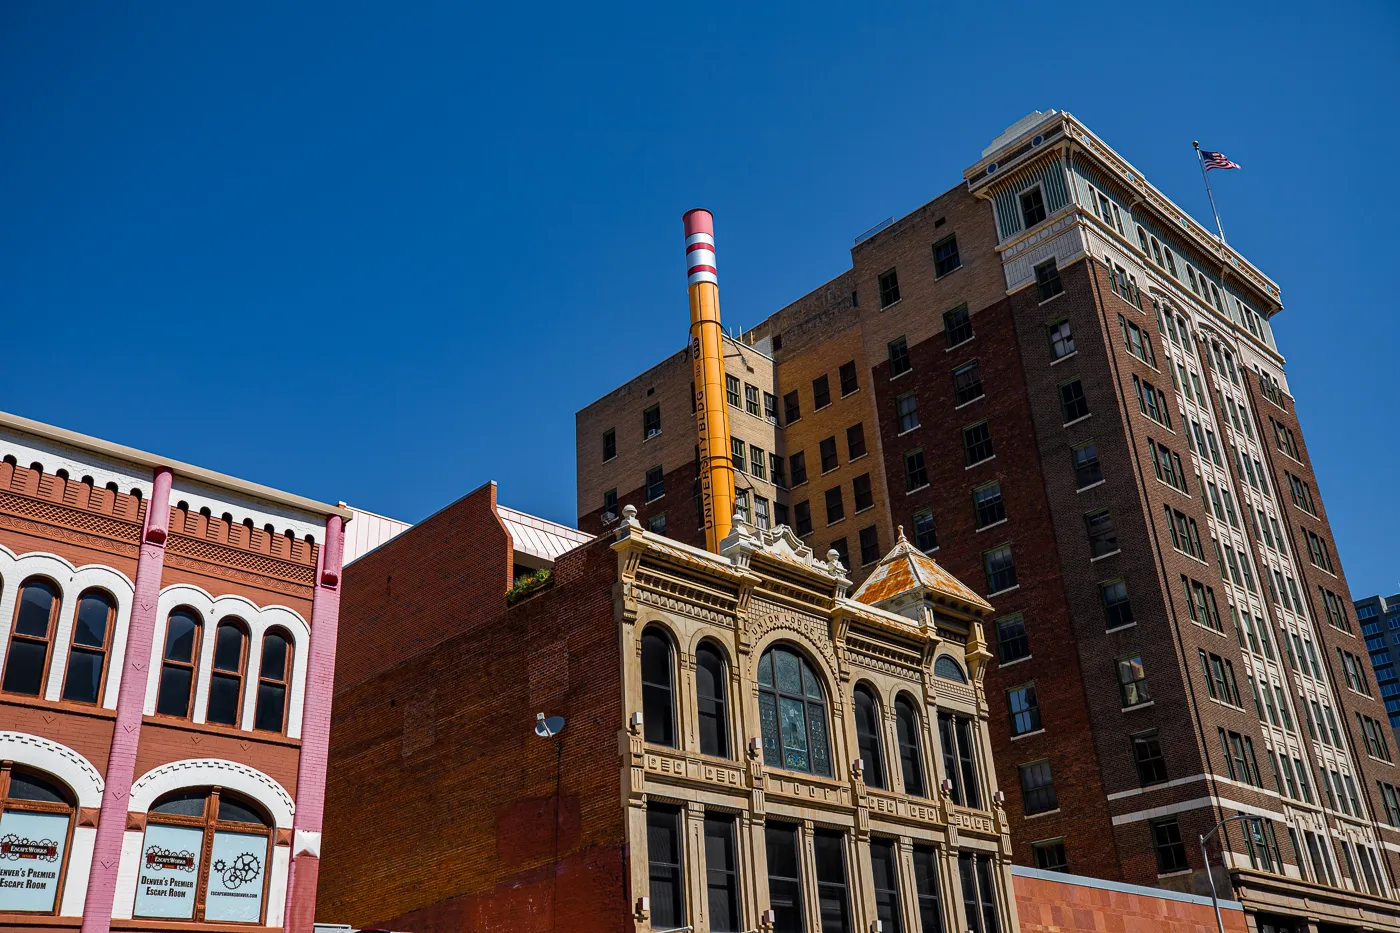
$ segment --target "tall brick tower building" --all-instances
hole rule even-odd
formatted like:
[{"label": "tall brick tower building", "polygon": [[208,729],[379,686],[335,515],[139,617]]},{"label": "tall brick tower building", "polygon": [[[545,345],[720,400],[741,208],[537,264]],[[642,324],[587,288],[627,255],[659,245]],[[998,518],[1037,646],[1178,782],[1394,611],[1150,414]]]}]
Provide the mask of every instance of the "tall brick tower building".
[{"label": "tall brick tower building", "polygon": [[[858,582],[874,571],[900,525],[912,542],[995,606],[989,633],[997,658],[987,676],[994,750],[1018,863],[1203,893],[1210,888],[1198,838],[1206,833],[1215,886],[1241,901],[1258,929],[1399,928],[1400,802],[1393,736],[1372,676],[1270,321],[1282,308],[1279,286],[1177,206],[1072,115],[1034,112],[990,143],[957,186],[856,243],[851,268],[746,333],[728,358],[736,426],[764,436],[746,443],[744,469],[772,511],[819,554],[836,547]],[[579,526],[593,532],[629,503],[682,541],[694,539],[693,420],[686,405],[685,352],[578,413]],[[763,451],[762,475],[753,474],[752,446]]]}]

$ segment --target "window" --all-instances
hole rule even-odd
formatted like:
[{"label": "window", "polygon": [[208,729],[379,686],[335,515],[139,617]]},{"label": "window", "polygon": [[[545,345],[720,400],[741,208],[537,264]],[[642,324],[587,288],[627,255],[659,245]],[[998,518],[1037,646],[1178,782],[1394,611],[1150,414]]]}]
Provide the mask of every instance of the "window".
[{"label": "window", "polygon": [[1019,766],[1020,781],[1023,797],[1023,809],[1027,816],[1049,811],[1057,808],[1058,804],[1049,762],[1045,760]]},{"label": "window", "polygon": [[220,624],[216,630],[213,660],[206,714],[206,722],[233,726],[238,724],[246,660],[246,637],[241,622],[227,621]]},{"label": "window", "polygon": [[662,467],[658,465],[648,470],[646,476],[646,493],[648,503],[660,498],[665,495],[664,475]]},{"label": "window", "polygon": [[807,472],[805,464],[805,452],[799,451],[789,456],[789,463],[792,485],[799,486],[807,482]]},{"label": "window", "polygon": [[180,608],[172,612],[168,621],[156,710],[157,714],[183,718],[189,715],[194,676],[196,652],[201,630],[199,618],[190,609]]},{"label": "window", "polygon": [[1031,656],[1023,617],[1020,613],[996,621],[996,629],[999,657],[1002,665]]},{"label": "window", "polygon": [[703,642],[696,650],[696,679],[700,748],[702,754],[729,758],[726,671],[724,660],[719,650],[710,642]]},{"label": "window", "polygon": [[1330,573],[1334,573],[1334,569],[1325,540],[1311,530],[1303,529],[1310,562],[1319,568]]},{"label": "window", "polygon": [[906,340],[903,336],[888,344],[891,378],[912,370],[912,365]]},{"label": "window", "polygon": [[615,429],[610,429],[603,434],[603,462],[610,461],[616,457],[616,434]]},{"label": "window", "polygon": [[953,372],[953,381],[955,404],[961,405],[982,397],[984,393],[980,376],[980,369],[978,361],[974,360],[957,368]]},{"label": "window", "polygon": [[1032,844],[1032,852],[1036,868],[1045,870],[1068,872],[1063,839],[1056,839]]},{"label": "window", "polygon": [[969,466],[979,463],[992,457],[994,452],[988,422],[983,421],[964,428],[962,432],[965,454],[965,463]]},{"label": "window", "polygon": [[1012,736],[1024,735],[1042,729],[1041,716],[1034,682],[1010,689],[1007,692]]},{"label": "window", "polygon": [[782,489],[787,488],[785,472],[785,463],[783,458],[776,454],[770,454],[769,459],[772,481],[777,488]]},{"label": "window", "polygon": [[1158,479],[1189,495],[1185,469],[1179,456],[1165,445],[1148,438],[1147,443],[1155,474]]},{"label": "window", "polygon": [[878,539],[878,532],[875,524],[860,530],[859,535],[860,554],[862,566],[871,564],[879,560],[881,556]]},{"label": "window", "polygon": [[750,444],[749,453],[749,471],[752,476],[759,479],[766,479],[766,474],[765,465],[767,461],[766,453],[760,448]]},{"label": "window", "polygon": [[1301,463],[1301,452],[1294,434],[1288,427],[1275,421],[1271,417],[1270,422],[1274,429],[1276,445],[1279,450]]},{"label": "window", "polygon": [[1400,793],[1395,786],[1388,783],[1377,781],[1378,787],[1381,794],[1387,821],[1391,826],[1400,827]]},{"label": "window", "polygon": [[659,405],[654,405],[643,411],[643,433],[644,439],[650,439],[661,432],[661,421]]},{"label": "window", "polygon": [[943,315],[945,328],[946,341],[949,348],[959,345],[971,339],[974,335],[967,305],[965,304],[947,312]]},{"label": "window", "polygon": [[1042,192],[1040,187],[1036,186],[1020,195],[1019,199],[1024,228],[1029,229],[1046,219],[1046,209]]},{"label": "window", "polygon": [[3,679],[3,688],[5,692],[37,697],[43,694],[47,674],[49,654],[60,604],[57,588],[47,580],[32,579],[25,582],[20,589]]},{"label": "window", "polygon": [[1061,320],[1048,325],[1048,336],[1050,343],[1052,358],[1058,360],[1075,352],[1075,346],[1070,325],[1068,320]]},{"label": "window", "polygon": [[677,808],[647,803],[647,845],[651,923],[659,929],[672,929],[685,924],[684,879],[681,850],[680,812]]},{"label": "window", "polygon": [[964,852],[959,854],[958,859],[965,914],[970,927],[970,933],[1000,933],[998,917],[996,910],[996,893],[993,885],[992,856]]},{"label": "window", "polygon": [[1053,259],[1035,266],[1035,273],[1039,298],[1043,302],[1062,293],[1063,288],[1055,260]]},{"label": "window", "polygon": [[729,405],[736,408],[741,407],[740,390],[740,381],[736,376],[730,375],[726,375],[726,398]]},{"label": "window", "polygon": [[881,925],[881,929],[890,933],[903,933],[897,875],[897,862],[894,841],[873,836],[869,841],[870,856],[877,922]]},{"label": "window", "polygon": [[827,520],[828,525],[844,519],[844,506],[841,487],[837,486],[826,490],[825,497]]},{"label": "window", "polygon": [[735,471],[739,473],[746,472],[747,466],[747,446],[744,441],[738,438],[731,438],[731,447],[732,461]]},{"label": "window", "polygon": [[847,428],[846,433],[849,460],[854,460],[866,454],[866,446],[862,422]]},{"label": "window", "polygon": [[279,733],[284,731],[288,688],[291,681],[292,653],[290,636],[283,630],[275,629],[264,633],[260,658],[254,718],[254,729]]},{"label": "window", "polygon": [[900,300],[900,295],[896,269],[891,269],[877,277],[881,308],[887,308]]},{"label": "window", "polygon": [[858,475],[853,481],[853,488],[856,512],[861,512],[873,506],[873,496],[870,473]]},{"label": "window", "polygon": [[810,512],[810,503],[805,500],[794,504],[795,531],[800,536],[805,536],[811,533],[812,527]]},{"label": "window", "polygon": [[824,933],[848,933],[850,928],[849,903],[845,857],[845,836],[837,831],[816,830],[813,834],[819,917],[819,929]]},{"label": "window", "polygon": [[745,384],[744,388],[745,400],[745,409],[747,413],[756,417],[760,416],[760,409],[759,392],[758,388],[750,384]]},{"label": "window", "polygon": [[895,700],[896,731],[899,748],[901,771],[905,793],[921,797],[926,795],[920,735],[921,731],[919,714],[908,696],[901,694]]},{"label": "window", "polygon": [[1109,510],[1099,510],[1087,514],[1084,518],[1089,545],[1092,558],[1102,557],[1118,551],[1119,545],[1113,520]]},{"label": "window", "polygon": [[1338,647],[1336,651],[1341,662],[1348,687],[1356,692],[1371,696],[1361,665],[1356,656]]},{"label": "window", "polygon": [[771,527],[770,512],[770,504],[768,499],[761,497],[755,497],[754,502],[754,519],[756,527],[760,529],[767,529]]},{"label": "window", "polygon": [[938,547],[935,523],[931,510],[921,510],[913,515],[914,544],[919,550],[927,552]]},{"label": "window", "polygon": [[824,776],[831,776],[831,758],[826,719],[824,695],[816,674],[805,658],[786,646],[776,646],[766,651],[760,659],[758,680],[761,730],[765,765]]},{"label": "window", "polygon": [[57,906],[57,896],[63,881],[76,801],[69,789],[59,781],[47,775],[16,768],[6,763],[0,766],[0,799],[3,803],[3,812],[0,816],[0,835],[4,838],[8,859],[26,861],[33,869],[20,869],[23,881],[17,877],[0,894],[0,910],[38,914],[54,914]]},{"label": "window", "polygon": [[818,410],[830,404],[829,380],[827,375],[823,375],[813,380],[814,408]]},{"label": "window", "polygon": [[844,536],[832,541],[829,546],[829,550],[833,550],[837,553],[837,558],[843,568],[850,566],[847,541]]},{"label": "window", "polygon": [[987,582],[988,594],[994,594],[1016,586],[1016,574],[1011,546],[1007,544],[984,552],[983,557]]},{"label": "window", "polygon": [[1113,580],[1100,585],[1100,595],[1106,618],[1107,629],[1111,630],[1133,624],[1134,618],[1125,580]]},{"label": "window", "polygon": [[1163,782],[1167,780],[1167,769],[1156,730],[1151,730],[1131,736],[1134,760],[1140,784],[1144,786]]},{"label": "window", "polygon": [[615,519],[619,513],[616,488],[605,491],[603,498],[603,507],[602,512],[605,520]]},{"label": "window", "polygon": [[676,740],[675,728],[672,645],[669,636],[653,625],[643,632],[641,644],[641,671],[644,737],[647,742],[675,748]]},{"label": "window", "polygon": [[735,514],[738,520],[746,524],[750,522],[749,489],[737,489],[735,495]]},{"label": "window", "polygon": [[1156,856],[1159,875],[1188,870],[1189,866],[1187,861],[1186,850],[1176,818],[1170,818],[1152,821],[1149,825]]},{"label": "window", "polygon": [[1059,393],[1063,419],[1066,424],[1088,416],[1090,412],[1081,381],[1077,379],[1059,386]]},{"label": "window", "polygon": [[916,394],[911,391],[896,398],[896,411],[899,433],[906,433],[919,426],[918,406]]},{"label": "window", "polygon": [[955,234],[942,240],[933,246],[933,251],[936,277],[941,277],[960,267],[960,258]]},{"label": "window", "polygon": [[733,816],[707,812],[704,818],[704,839],[707,895],[710,917],[710,929],[719,933],[736,933],[744,929],[739,901],[737,853],[735,833],[735,820]]},{"label": "window", "polygon": [[1119,314],[1118,319],[1125,346],[1130,353],[1149,365],[1156,368],[1157,364],[1151,342],[1150,335],[1135,323],[1126,320],[1123,315]]},{"label": "window", "polygon": [[884,769],[881,735],[881,718],[876,700],[868,687],[862,683],[854,689],[854,715],[859,757],[864,761],[864,780],[868,786],[883,789],[887,788]]},{"label": "window", "polygon": [[978,487],[973,490],[973,496],[976,527],[981,529],[1005,520],[1004,505],[999,482],[994,481]]},{"label": "window", "polygon": [[770,422],[775,424],[778,422],[777,403],[777,398],[773,393],[763,392],[763,405],[764,417]]},{"label": "window", "polygon": [[1170,429],[1172,425],[1165,395],[1146,380],[1141,380],[1135,374],[1132,379],[1140,410],[1146,416]]},{"label": "window", "polygon": [[855,392],[859,388],[858,383],[856,366],[854,361],[850,361],[840,366],[838,372],[842,398]]},{"label": "window", "polygon": [[784,395],[784,419],[786,423],[793,423],[801,418],[799,393],[795,390]]},{"label": "window", "polygon": [[[954,803],[977,809],[981,808],[979,783],[977,779],[973,747],[973,733],[971,721],[967,718],[946,713],[938,713],[938,723],[945,778],[953,782],[951,796]],[[946,660],[957,670],[955,662],[945,656],[939,657],[935,664],[935,674],[939,675],[939,663]],[[966,682],[958,669],[959,679]]]},{"label": "window", "polygon": [[939,882],[939,869],[936,850],[930,846],[914,845],[913,850],[913,861],[919,917],[919,925],[920,933],[943,933],[942,909]]},{"label": "window", "polygon": [[1151,698],[1148,688],[1144,665],[1140,654],[1117,661],[1117,671],[1121,695],[1122,705],[1127,708],[1148,702]]},{"label": "window", "polygon": [[1205,554],[1200,541],[1198,527],[1194,520],[1178,510],[1164,505],[1164,513],[1174,548],[1204,561]]},{"label": "window", "polygon": [[74,621],[69,657],[62,689],[62,699],[87,704],[99,703],[105,672],[105,665],[115,613],[115,605],[107,595],[98,591],[88,591],[80,597]]},{"label": "window", "polygon": [[1076,447],[1072,451],[1072,457],[1077,487],[1081,489],[1102,481],[1103,477],[1095,444],[1087,443]]},{"label": "window", "polygon": [[768,820],[765,826],[765,841],[770,907],[775,912],[774,933],[805,933],[801,873],[798,849],[798,826]]}]

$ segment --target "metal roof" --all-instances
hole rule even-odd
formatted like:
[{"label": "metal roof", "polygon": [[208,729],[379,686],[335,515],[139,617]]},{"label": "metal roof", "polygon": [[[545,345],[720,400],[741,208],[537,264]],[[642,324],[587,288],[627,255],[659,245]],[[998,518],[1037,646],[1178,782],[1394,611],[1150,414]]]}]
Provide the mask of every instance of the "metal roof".
[{"label": "metal roof", "polygon": [[552,562],[564,553],[592,540],[594,536],[570,527],[533,516],[498,504],[496,509],[498,516],[510,534],[514,549],[534,557]]},{"label": "metal roof", "polygon": [[904,593],[919,589],[925,589],[989,613],[993,608],[988,602],[915,547],[905,538],[901,527],[896,545],[882,560],[852,596],[853,600],[870,605],[876,605]]}]

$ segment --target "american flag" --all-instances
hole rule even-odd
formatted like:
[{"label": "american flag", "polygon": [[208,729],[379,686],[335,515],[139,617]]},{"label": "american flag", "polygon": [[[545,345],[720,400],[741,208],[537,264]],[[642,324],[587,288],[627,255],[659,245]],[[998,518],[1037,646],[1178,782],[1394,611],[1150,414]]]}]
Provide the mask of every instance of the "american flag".
[{"label": "american flag", "polygon": [[1228,159],[1223,153],[1206,150],[1200,150],[1204,166],[1206,170],[1215,169],[1240,169],[1241,167],[1236,163]]}]

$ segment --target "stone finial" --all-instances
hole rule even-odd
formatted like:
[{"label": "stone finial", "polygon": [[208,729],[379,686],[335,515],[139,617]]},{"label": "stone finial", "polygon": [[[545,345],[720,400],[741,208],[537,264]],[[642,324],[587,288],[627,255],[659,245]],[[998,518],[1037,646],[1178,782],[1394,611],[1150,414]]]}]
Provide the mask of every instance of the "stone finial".
[{"label": "stone finial", "polygon": [[636,518],[637,514],[637,510],[635,506],[630,504],[625,504],[622,508],[623,523],[629,525],[639,525]]},{"label": "stone finial", "polygon": [[904,533],[903,524],[897,526],[897,544],[906,544],[908,543]]},{"label": "stone finial", "polygon": [[836,549],[832,548],[827,551],[827,562],[831,571],[840,574],[844,574],[846,568],[841,564],[839,552]]}]

